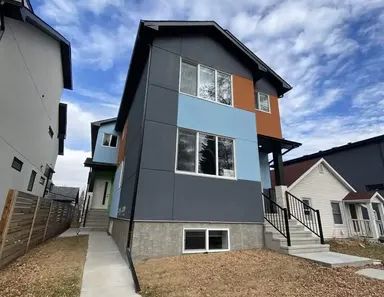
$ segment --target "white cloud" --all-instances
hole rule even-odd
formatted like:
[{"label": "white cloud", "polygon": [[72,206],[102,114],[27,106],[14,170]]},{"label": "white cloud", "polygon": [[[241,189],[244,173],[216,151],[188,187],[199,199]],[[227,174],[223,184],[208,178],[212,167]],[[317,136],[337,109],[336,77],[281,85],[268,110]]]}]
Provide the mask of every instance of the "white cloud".
[{"label": "white cloud", "polygon": [[59,156],[56,163],[55,170],[56,173],[53,176],[53,181],[55,185],[62,186],[70,186],[75,187],[86,188],[87,180],[89,169],[83,166],[86,157],[90,157],[91,153],[87,151],[77,150],[73,150],[65,147],[64,156]]}]

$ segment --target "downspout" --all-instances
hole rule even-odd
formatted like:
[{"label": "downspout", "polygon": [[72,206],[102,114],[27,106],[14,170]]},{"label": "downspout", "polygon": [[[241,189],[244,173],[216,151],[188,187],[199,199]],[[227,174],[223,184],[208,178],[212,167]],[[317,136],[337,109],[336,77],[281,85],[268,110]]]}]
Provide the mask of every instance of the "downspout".
[{"label": "downspout", "polygon": [[140,147],[139,153],[140,151],[136,170],[137,174],[136,175],[134,187],[134,191],[131,209],[129,229],[127,244],[126,249],[131,253],[133,234],[133,226],[134,218],[136,203],[138,188],[140,169],[142,157],[142,153],[144,136],[145,121],[146,115],[147,103],[147,99],[149,79],[151,60],[152,51],[150,43],[148,44],[149,48],[149,54],[147,70],[146,81],[144,100],[144,106],[142,119],[141,124],[141,135],[139,149]]}]

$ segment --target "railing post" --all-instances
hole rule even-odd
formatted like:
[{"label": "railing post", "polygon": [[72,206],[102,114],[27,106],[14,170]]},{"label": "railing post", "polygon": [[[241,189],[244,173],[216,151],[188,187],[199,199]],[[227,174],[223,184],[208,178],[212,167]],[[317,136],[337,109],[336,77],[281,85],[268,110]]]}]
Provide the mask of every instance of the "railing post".
[{"label": "railing post", "polygon": [[285,208],[283,209],[284,215],[284,217],[286,229],[287,246],[291,246],[291,241],[289,228],[288,213],[287,209]]},{"label": "railing post", "polygon": [[317,217],[319,229],[319,232],[321,244],[324,244],[325,243],[324,240],[323,232],[322,227],[321,219],[320,215],[320,211],[318,210],[316,210]]},{"label": "railing post", "polygon": [[291,219],[291,211],[290,209],[289,196],[288,197],[289,194],[287,190],[285,193],[286,201],[286,203],[288,215],[288,219]]}]

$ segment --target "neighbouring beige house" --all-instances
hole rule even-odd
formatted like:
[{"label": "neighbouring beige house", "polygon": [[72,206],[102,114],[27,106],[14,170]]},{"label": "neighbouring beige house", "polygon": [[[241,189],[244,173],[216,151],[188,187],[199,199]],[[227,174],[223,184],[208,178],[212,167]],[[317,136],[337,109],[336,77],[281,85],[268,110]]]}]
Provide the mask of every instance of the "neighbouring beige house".
[{"label": "neighbouring beige house", "polygon": [[[299,199],[309,206],[320,211],[324,237],[329,239],[332,238],[345,238],[358,236],[376,239],[384,238],[384,198],[377,192],[357,192],[324,158],[308,160],[284,166],[284,170],[287,184],[287,190],[290,194]],[[311,211],[305,212],[311,217]],[[271,174],[272,182],[275,175]],[[306,219],[310,220],[313,218],[307,217]]]},{"label": "neighbouring beige house", "polygon": [[67,106],[60,102],[63,89],[72,89],[71,58],[71,47],[69,42],[59,33],[34,14],[33,8],[28,0],[20,1],[2,0],[0,4],[0,96],[1,103],[0,114],[0,213],[2,212],[7,194],[10,188],[40,196],[44,195],[50,185],[58,154],[62,155],[64,151],[64,140],[66,136]]}]

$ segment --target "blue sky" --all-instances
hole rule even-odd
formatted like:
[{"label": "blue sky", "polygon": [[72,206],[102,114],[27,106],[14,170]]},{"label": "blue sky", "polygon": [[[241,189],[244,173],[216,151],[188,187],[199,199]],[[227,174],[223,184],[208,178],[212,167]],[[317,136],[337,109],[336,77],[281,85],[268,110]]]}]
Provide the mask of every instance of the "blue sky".
[{"label": "blue sky", "polygon": [[382,114],[384,107],[384,2],[380,0],[315,0],[311,1],[291,0],[230,0],[193,1],[181,0],[145,0],[141,1],[107,0],[72,1],[68,0],[31,0],[35,12],[72,42],[74,91],[63,93],[63,100],[69,104],[68,133],[65,156],[57,160],[55,183],[84,185],[87,172],[82,166],[83,160],[90,152],[90,122],[96,120],[116,115],[130,59],[131,51],[140,19],[169,19],[214,20],[233,33],[294,87],[280,102],[284,138],[304,143],[302,147],[289,154],[294,157],[384,133],[384,118]]}]

